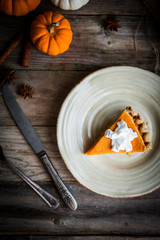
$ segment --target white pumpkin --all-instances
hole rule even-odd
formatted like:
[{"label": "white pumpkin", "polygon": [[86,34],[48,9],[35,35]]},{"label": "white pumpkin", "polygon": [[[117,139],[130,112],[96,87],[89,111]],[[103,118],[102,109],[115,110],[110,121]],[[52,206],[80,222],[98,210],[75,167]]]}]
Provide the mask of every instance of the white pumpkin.
[{"label": "white pumpkin", "polygon": [[89,0],[50,0],[51,2],[60,8],[66,10],[76,10],[80,8],[84,5],[88,3]]}]

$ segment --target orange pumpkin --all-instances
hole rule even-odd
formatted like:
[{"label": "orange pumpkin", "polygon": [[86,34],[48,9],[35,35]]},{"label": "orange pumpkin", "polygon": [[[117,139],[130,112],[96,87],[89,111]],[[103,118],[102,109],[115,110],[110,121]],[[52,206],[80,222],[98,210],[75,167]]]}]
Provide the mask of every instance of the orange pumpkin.
[{"label": "orange pumpkin", "polygon": [[41,0],[0,0],[0,11],[1,11],[9,15],[11,15],[20,16],[25,15],[32,11],[40,4]]},{"label": "orange pumpkin", "polygon": [[68,20],[62,15],[56,12],[56,13],[49,11],[36,17],[36,18],[31,25],[31,34],[30,32],[31,39],[33,43],[36,47],[39,50],[50,55],[57,55],[66,51],[67,51],[72,40],[72,32],[70,24]]}]

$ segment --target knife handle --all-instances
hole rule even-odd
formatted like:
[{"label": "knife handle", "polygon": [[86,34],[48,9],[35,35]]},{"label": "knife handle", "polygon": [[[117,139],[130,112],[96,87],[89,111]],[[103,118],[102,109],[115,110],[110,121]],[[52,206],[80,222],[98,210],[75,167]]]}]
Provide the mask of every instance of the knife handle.
[{"label": "knife handle", "polygon": [[77,203],[73,196],[72,195],[62,181],[62,180],[54,167],[49,158],[46,152],[44,151],[38,154],[38,155],[42,162],[44,166],[50,175],[54,183],[62,198],[66,204],[70,209],[75,210],[77,209]]}]

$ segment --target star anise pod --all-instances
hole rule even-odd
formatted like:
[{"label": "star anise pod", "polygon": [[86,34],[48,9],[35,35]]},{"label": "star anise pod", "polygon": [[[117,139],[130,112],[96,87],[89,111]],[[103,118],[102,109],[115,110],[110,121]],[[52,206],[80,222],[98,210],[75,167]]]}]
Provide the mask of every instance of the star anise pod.
[{"label": "star anise pod", "polygon": [[119,24],[120,20],[117,20],[115,16],[109,16],[106,21],[107,27],[109,29],[112,31],[112,30],[117,31],[118,31],[118,28],[121,28],[121,25]]},{"label": "star anise pod", "polygon": [[0,69],[0,88],[4,83],[5,82],[9,85],[10,83],[14,85],[14,86],[16,85],[14,81],[15,80],[19,78],[15,75],[16,70],[4,69]]},{"label": "star anise pod", "polygon": [[32,91],[32,87],[26,84],[23,85],[18,87],[18,94],[24,97],[25,100],[27,97],[32,98],[32,96],[35,92]]}]

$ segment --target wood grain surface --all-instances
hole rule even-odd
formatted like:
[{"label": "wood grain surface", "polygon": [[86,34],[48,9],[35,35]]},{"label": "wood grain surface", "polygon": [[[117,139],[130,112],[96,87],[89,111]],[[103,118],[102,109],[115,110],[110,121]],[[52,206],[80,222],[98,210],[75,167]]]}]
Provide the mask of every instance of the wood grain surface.
[{"label": "wood grain surface", "polygon": [[[79,16],[71,15],[66,15],[67,19],[70,21],[73,32],[73,40],[68,51],[55,57],[46,54],[39,51],[33,46],[32,49],[31,63],[28,70],[78,70],[90,70],[92,71],[103,67],[119,65],[141,66],[142,68],[154,71],[156,60],[154,45],[158,50],[160,46],[160,35],[154,25],[149,16],[116,16],[120,21],[122,27],[117,32],[111,31],[106,28],[105,21],[108,14],[99,16],[91,15],[87,16],[77,15]],[[25,23],[23,18],[20,22],[17,18],[13,19],[14,23],[14,29],[10,24],[12,18],[1,14],[2,22],[1,21],[0,31],[4,33],[0,40],[0,49],[2,49],[6,46],[6,42],[13,38],[14,34],[20,29],[22,30]],[[21,61],[22,43],[10,55],[3,65],[4,66],[16,69],[25,69],[21,65]],[[136,31],[139,26],[139,32]]]},{"label": "wood grain surface", "polygon": [[[45,239],[48,240],[82,240],[116,240],[136,240],[134,239],[141,240],[159,240],[159,237],[151,236],[153,237],[135,236],[137,237],[131,236],[133,237],[127,236],[95,236],[91,235],[85,236],[73,236],[70,235],[66,236],[45,236]],[[16,240],[43,240],[44,238],[44,236],[28,236],[23,235],[19,236],[3,236],[3,240],[7,240],[9,239]]]},{"label": "wood grain surface", "polygon": [[[2,65],[2,67],[17,69],[16,75],[20,78],[16,82],[16,87],[10,86],[16,99],[38,134],[53,163],[63,180],[75,197],[78,203],[78,211],[70,211],[60,199],[60,207],[56,210],[51,209],[17,176],[0,160],[0,239],[33,240],[43,239],[50,240],[67,240],[71,239],[78,240],[107,240],[160,239],[160,190],[141,197],[128,199],[120,199],[108,198],[89,191],[78,183],[67,169],[59,153],[56,137],[56,124],[61,105],[71,89],[90,73],[103,67],[121,65],[135,66],[159,73],[160,68],[158,60],[160,45],[160,30],[146,9],[141,0],[99,0],[90,0],[88,4],[76,11],[64,11],[55,6],[48,0],[43,0],[35,11],[23,17],[13,17],[0,13],[0,54],[17,32],[26,30],[29,23],[36,15],[45,11],[57,11],[63,14],[70,21],[73,32],[73,40],[69,49],[66,53],[53,57],[40,52],[33,45],[30,67],[26,68],[21,66],[23,42],[16,48]],[[22,136],[7,110],[0,92],[0,144],[3,148],[5,156],[30,177],[54,195],[60,197],[40,162]],[[35,93],[32,99],[24,99],[17,94],[17,87],[24,83],[31,84]],[[122,27],[116,32],[106,29],[105,20],[109,14],[115,14]]]},{"label": "wood grain surface", "polygon": [[[61,200],[59,208],[55,210],[49,209],[47,205],[27,186],[21,182],[11,183],[3,182],[0,184],[1,194],[0,202],[1,222],[0,220],[1,228],[1,233],[6,233],[6,225],[11,233],[24,234],[51,234],[55,235],[84,234],[92,234],[97,235],[101,234],[112,235],[131,235],[154,236],[159,235],[159,223],[160,207],[159,203],[160,199],[159,195],[160,191],[156,191],[151,194],[137,198],[125,199],[120,199],[108,198],[94,193],[84,188],[77,183],[66,183],[70,190],[74,195],[78,203],[78,209],[74,211],[69,210]],[[42,186],[57,197],[59,196],[54,189],[52,183],[45,184],[41,183]]]}]

